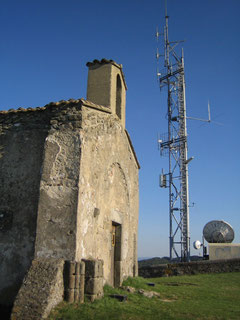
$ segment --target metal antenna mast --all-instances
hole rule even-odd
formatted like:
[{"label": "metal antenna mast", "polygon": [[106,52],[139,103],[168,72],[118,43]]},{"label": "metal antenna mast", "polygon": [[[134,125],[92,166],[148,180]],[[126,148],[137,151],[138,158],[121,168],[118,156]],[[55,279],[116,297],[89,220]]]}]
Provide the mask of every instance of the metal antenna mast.
[{"label": "metal antenna mast", "polygon": [[[169,163],[168,173],[164,174],[163,170],[160,179],[160,187],[169,188],[169,213],[170,223],[169,230],[170,234],[169,238],[170,246],[170,260],[175,256],[183,261],[190,261],[190,245],[189,222],[189,202],[188,179],[188,164],[193,158],[188,159],[187,152],[187,138],[185,88],[184,62],[183,49],[180,56],[176,53],[175,48],[181,41],[170,42],[168,32],[168,22],[169,18],[165,5],[165,25],[163,34],[160,34],[157,30],[157,40],[162,35],[164,40],[164,54],[160,55],[157,50],[157,59],[164,56],[164,68],[163,72],[157,72],[160,89],[167,86],[167,109],[168,133],[161,136],[158,141],[161,155],[168,155]],[[180,255],[177,247],[180,248]]]}]

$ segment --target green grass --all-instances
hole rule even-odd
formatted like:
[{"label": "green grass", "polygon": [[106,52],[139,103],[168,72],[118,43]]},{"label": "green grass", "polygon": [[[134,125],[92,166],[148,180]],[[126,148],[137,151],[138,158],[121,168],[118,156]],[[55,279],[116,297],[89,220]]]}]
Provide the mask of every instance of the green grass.
[{"label": "green grass", "polygon": [[[93,303],[86,303],[82,305],[62,303],[50,315],[49,320],[98,320],[102,319],[107,320],[127,319],[136,320],[169,319],[240,319],[240,273],[225,273],[221,274],[210,274],[147,279],[141,278],[129,278],[122,284],[134,287],[138,289],[142,288],[149,291],[153,290],[160,293],[160,298],[156,297],[150,299],[137,293],[131,294],[119,289],[114,289],[108,286],[104,288],[105,297]],[[127,302],[121,302],[108,296],[115,293],[122,294],[127,294],[128,298]],[[147,282],[154,282],[156,287],[148,287]]]}]

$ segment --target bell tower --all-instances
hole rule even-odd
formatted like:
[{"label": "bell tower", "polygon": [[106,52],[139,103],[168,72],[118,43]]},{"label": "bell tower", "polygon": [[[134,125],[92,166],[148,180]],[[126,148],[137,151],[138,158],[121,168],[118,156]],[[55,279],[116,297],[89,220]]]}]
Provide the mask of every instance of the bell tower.
[{"label": "bell tower", "polygon": [[121,121],[123,127],[125,128],[125,119],[126,97],[126,92],[127,88],[124,76],[122,69],[122,65],[118,64],[112,60],[102,59],[101,61],[95,60],[86,64],[89,68],[88,75],[87,96],[87,100],[100,105],[107,107],[111,109],[112,113],[117,115]]}]

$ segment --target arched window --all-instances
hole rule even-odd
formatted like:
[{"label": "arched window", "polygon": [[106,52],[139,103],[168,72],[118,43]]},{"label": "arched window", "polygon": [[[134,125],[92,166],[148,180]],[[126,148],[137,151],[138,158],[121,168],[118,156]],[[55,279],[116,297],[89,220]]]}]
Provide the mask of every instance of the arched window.
[{"label": "arched window", "polygon": [[122,95],[122,87],[121,80],[119,74],[117,75],[116,90],[116,113],[121,120],[121,111]]}]

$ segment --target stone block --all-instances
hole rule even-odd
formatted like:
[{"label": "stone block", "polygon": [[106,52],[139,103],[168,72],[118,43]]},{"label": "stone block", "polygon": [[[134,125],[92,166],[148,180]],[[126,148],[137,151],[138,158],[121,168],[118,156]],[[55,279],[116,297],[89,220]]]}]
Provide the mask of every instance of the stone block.
[{"label": "stone block", "polygon": [[80,291],[79,292],[79,298],[78,302],[80,303],[84,303],[84,292]]},{"label": "stone block", "polygon": [[91,302],[93,302],[97,299],[99,299],[103,297],[103,293],[102,295],[100,294],[98,295],[94,294],[96,295],[92,294],[85,294],[86,299]]},{"label": "stone block", "polygon": [[92,260],[83,259],[83,260],[85,263],[85,276],[88,278],[92,277],[93,278],[99,277],[103,277],[103,260],[90,259]]},{"label": "stone block", "polygon": [[84,298],[85,282],[85,278],[84,273],[82,276],[81,274],[80,281],[80,286],[79,290],[80,292],[79,301],[80,303],[84,303]]},{"label": "stone block", "polygon": [[74,289],[74,300],[75,302],[79,302],[79,289]]},{"label": "stone block", "polygon": [[75,288],[75,284],[76,278],[75,280],[75,275],[70,275],[72,276],[66,275],[64,275],[64,286],[65,290],[68,289],[73,289]]},{"label": "stone block", "polygon": [[76,273],[76,262],[72,261],[65,261],[64,269],[64,273],[67,275],[75,275]]},{"label": "stone block", "polygon": [[75,273],[76,275],[80,275],[80,263],[82,262],[76,262],[76,266]]},{"label": "stone block", "polygon": [[80,263],[80,275],[85,275],[85,263],[86,262],[82,261]]},{"label": "stone block", "polygon": [[75,290],[73,289],[67,289],[66,291],[65,289],[64,296],[65,300],[70,303],[73,303],[74,302]]},{"label": "stone block", "polygon": [[85,262],[81,261],[82,262],[76,262],[76,268],[75,273],[76,275],[80,275],[85,274]]},{"label": "stone block", "polygon": [[71,275],[70,277],[69,275],[68,282],[68,289],[75,289],[76,277],[75,275]]},{"label": "stone block", "polygon": [[103,279],[101,278],[86,278],[85,281],[85,293],[87,294],[91,294],[95,295],[96,294],[100,294],[100,296],[103,292]]},{"label": "stone block", "polygon": [[75,275],[75,289],[79,289],[80,287],[80,277],[82,277],[78,274],[79,275]]},{"label": "stone block", "polygon": [[63,286],[63,272],[64,262],[62,259],[44,258],[39,258],[32,261],[32,264],[29,270],[19,291],[13,306],[11,317],[12,320],[33,320],[46,319],[52,308],[53,308],[63,300],[64,287]]},{"label": "stone block", "polygon": [[76,262],[69,261],[65,261],[64,268],[64,284],[65,290],[69,289],[73,289],[75,288],[75,284],[76,278],[75,280],[76,268]]}]

